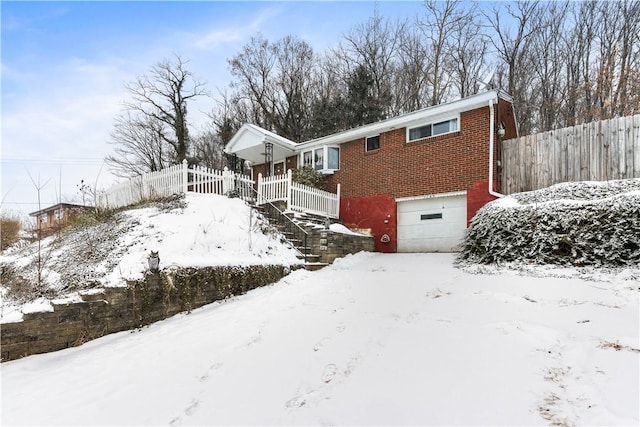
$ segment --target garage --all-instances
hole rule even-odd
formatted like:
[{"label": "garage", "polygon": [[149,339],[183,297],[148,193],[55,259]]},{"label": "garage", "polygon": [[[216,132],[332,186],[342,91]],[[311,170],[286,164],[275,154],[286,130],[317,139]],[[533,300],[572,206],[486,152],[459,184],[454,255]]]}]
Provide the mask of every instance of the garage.
[{"label": "garage", "polygon": [[466,228],[467,214],[467,201],[466,192],[457,192],[410,198],[397,199],[397,252],[450,252],[457,251],[457,247],[463,240]]}]

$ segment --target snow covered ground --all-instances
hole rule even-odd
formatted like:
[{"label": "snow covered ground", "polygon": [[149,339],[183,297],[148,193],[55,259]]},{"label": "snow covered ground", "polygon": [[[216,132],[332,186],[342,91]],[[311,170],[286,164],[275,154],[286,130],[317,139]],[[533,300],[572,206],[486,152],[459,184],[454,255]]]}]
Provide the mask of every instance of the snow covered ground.
[{"label": "snow covered ground", "polygon": [[596,281],[578,277],[576,269],[532,268],[522,272],[483,266],[480,270],[454,268],[454,254],[382,254],[362,253],[337,260],[333,265],[316,272],[298,270],[273,285],[166,320],[134,332],[117,333],[71,349],[2,363],[2,425],[519,425],[636,425],[640,423],[639,277],[631,270],[597,274]]},{"label": "snow covered ground", "polygon": [[[81,229],[73,233],[65,233],[59,238],[53,236],[43,240],[41,252],[43,260],[42,276],[46,286],[57,293],[56,297],[68,300],[81,299],[71,290],[101,287],[126,286],[125,279],[140,279],[148,268],[147,258],[152,250],[159,252],[161,269],[226,265],[292,265],[302,263],[296,257],[297,251],[269,227],[265,220],[240,199],[217,195],[188,193],[181,203],[158,203],[121,212],[110,221]],[[36,282],[37,244],[13,248],[0,255],[0,263],[11,264],[32,283]],[[0,289],[0,322],[21,321],[23,311],[51,311],[50,301],[44,297],[26,304],[7,298],[6,283]]]}]

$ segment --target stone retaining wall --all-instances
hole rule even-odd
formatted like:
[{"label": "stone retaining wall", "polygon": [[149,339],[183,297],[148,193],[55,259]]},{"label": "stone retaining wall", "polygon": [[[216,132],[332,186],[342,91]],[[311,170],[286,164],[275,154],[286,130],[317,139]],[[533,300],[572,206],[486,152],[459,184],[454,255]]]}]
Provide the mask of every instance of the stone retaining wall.
[{"label": "stone retaining wall", "polygon": [[83,302],[63,303],[54,303],[52,312],[25,313],[21,322],[0,324],[1,340],[0,344],[1,360],[8,361],[34,354],[49,352],[80,345],[88,341],[111,333],[139,328],[182,312],[186,312],[209,303],[244,293],[252,289],[274,283],[289,273],[289,268],[284,266],[224,266],[220,267],[189,268],[146,275],[144,279],[129,282],[127,287],[106,289],[82,295]]},{"label": "stone retaining wall", "polygon": [[332,263],[337,258],[346,256],[348,254],[354,254],[363,251],[371,252],[375,251],[375,241],[373,236],[350,234],[342,233],[324,229],[315,229],[308,232],[307,244],[310,249],[310,253],[320,255],[319,262],[328,263]]}]

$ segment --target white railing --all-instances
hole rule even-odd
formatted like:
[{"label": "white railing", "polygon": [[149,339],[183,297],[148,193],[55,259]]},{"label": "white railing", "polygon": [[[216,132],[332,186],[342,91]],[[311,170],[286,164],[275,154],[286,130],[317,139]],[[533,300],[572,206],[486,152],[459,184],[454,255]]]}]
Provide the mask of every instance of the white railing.
[{"label": "white railing", "polygon": [[[97,207],[114,209],[135,204],[145,200],[188,192],[227,195],[233,192],[237,196],[245,200],[255,199],[254,181],[251,177],[235,173],[226,168],[222,171],[196,166],[190,168],[186,160],[181,163],[162,170],[145,174],[116,185],[98,196]],[[286,175],[264,177],[260,174],[258,178],[257,193],[259,200],[264,202],[285,201],[289,210],[312,213],[333,218],[339,218],[340,183],[336,194],[293,182],[291,169]]]},{"label": "white railing", "polygon": [[152,172],[133,178],[126,182],[118,184],[98,196],[97,207],[114,209],[135,204],[146,199],[169,196],[173,194],[192,192],[226,195],[233,191],[242,199],[249,199],[253,197],[253,180],[249,176],[237,174],[230,171],[226,168],[222,171],[197,166],[189,168],[186,160],[179,164],[156,172]]},{"label": "white railing", "polygon": [[259,174],[258,179],[258,193],[262,199],[269,202],[278,201],[285,201],[287,204],[287,210],[306,212],[335,218],[339,218],[340,196],[340,184],[337,185],[337,193],[332,193],[301,184],[293,182],[292,177],[292,172],[290,169],[286,175],[281,175],[266,177]]}]

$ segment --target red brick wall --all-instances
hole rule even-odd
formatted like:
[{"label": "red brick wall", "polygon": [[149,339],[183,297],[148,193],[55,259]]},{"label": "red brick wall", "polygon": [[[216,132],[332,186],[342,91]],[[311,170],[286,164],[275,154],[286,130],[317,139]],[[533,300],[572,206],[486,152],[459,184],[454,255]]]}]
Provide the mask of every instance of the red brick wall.
[{"label": "red brick wall", "polygon": [[[347,198],[341,198],[340,205],[340,218],[348,228],[370,229],[375,239],[375,250],[379,252],[384,252],[391,253],[396,252],[397,243],[396,224],[397,226],[396,213],[396,202],[394,198],[387,194],[379,194],[375,196]],[[385,243],[381,239],[386,233],[389,237],[390,241]]]},{"label": "red brick wall", "polygon": [[252,165],[254,177],[257,183],[258,175],[262,173],[262,176],[266,176],[268,175],[266,169],[266,164],[261,164],[257,165]]},{"label": "red brick wall", "polygon": [[290,169],[292,170],[297,168],[298,160],[298,156],[289,156],[291,157],[287,157],[285,164],[285,172]]},{"label": "red brick wall", "polygon": [[460,131],[453,133],[424,139],[418,142],[406,143],[406,129],[402,128],[393,130],[380,135],[380,149],[373,152],[365,153],[364,139],[355,140],[341,145],[341,169],[329,178],[329,188],[333,190],[337,182],[341,183],[342,197],[349,198],[369,196],[379,194],[388,194],[393,198],[466,190],[471,189],[476,181],[488,180],[489,130],[489,106],[460,114]]}]

